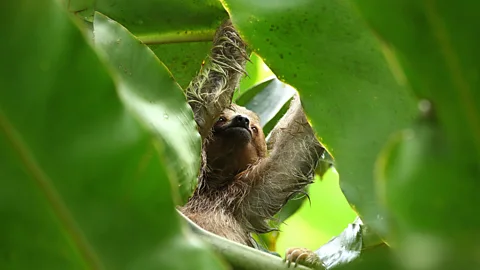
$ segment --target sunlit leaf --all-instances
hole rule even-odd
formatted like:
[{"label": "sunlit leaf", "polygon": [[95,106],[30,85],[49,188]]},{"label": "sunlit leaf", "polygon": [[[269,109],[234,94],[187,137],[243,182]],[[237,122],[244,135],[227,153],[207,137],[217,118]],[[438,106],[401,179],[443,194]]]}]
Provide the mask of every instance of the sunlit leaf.
[{"label": "sunlit leaf", "polygon": [[[350,269],[357,269],[351,266],[353,261],[361,260],[360,256],[367,252],[378,245],[384,245],[382,240],[371,230],[368,230],[358,217],[355,222],[349,224],[341,234],[331,239],[329,242],[322,246],[315,252],[319,257],[326,269],[330,269],[348,265]],[[372,239],[376,239],[373,242]],[[371,242],[366,241],[367,239]]]}]

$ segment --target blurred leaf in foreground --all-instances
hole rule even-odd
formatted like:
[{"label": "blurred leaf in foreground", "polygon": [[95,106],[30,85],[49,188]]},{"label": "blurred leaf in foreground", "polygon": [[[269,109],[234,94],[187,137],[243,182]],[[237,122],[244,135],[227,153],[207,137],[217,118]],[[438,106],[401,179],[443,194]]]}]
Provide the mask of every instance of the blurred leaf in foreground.
[{"label": "blurred leaf in foreground", "polygon": [[[219,268],[218,263],[208,257],[198,241],[184,236],[173,204],[167,170],[162,159],[164,146],[146,131],[120,100],[110,76],[82,35],[55,0],[5,2],[0,10],[0,32],[5,41],[0,44],[0,56],[3,60],[0,66],[0,205],[1,224],[0,269],[183,269],[194,266],[206,269]],[[182,260],[183,256],[188,256],[190,260]]]},{"label": "blurred leaf in foreground", "polygon": [[193,118],[193,114],[180,87],[175,82],[169,72],[148,47],[142,44],[122,26],[100,14],[96,13],[94,23],[95,44],[114,71],[120,97],[138,116],[149,130],[165,143],[167,156],[166,162],[171,166],[169,171],[173,185],[179,184],[183,203],[193,191],[200,164],[200,139]]},{"label": "blurred leaf in foreground", "polygon": [[480,187],[478,182],[479,176],[478,162],[474,163],[465,163],[462,159],[467,150],[452,146],[435,116],[428,115],[419,120],[411,129],[406,130],[394,137],[379,160],[379,189],[388,212],[390,229],[387,239],[392,247],[396,249],[399,262],[405,269],[451,269],[454,265],[460,269],[479,269],[480,263],[476,252],[480,247],[477,235],[480,224],[480,217],[472,213],[472,206],[480,204],[478,193]]},{"label": "blurred leaf in foreground", "polygon": [[477,16],[480,3],[473,1],[462,1],[454,3],[447,1],[426,1],[400,0],[389,1],[368,0],[355,2],[359,10],[384,43],[386,51],[395,62],[397,72],[419,98],[427,99],[420,103],[422,117],[410,128],[394,137],[379,160],[378,172],[379,186],[386,208],[390,214],[390,230],[387,241],[398,250],[399,262],[405,269],[478,269],[480,263],[478,259],[480,219],[473,209],[480,203],[479,191],[480,167],[478,161],[480,157],[480,84],[478,78],[480,59]]}]

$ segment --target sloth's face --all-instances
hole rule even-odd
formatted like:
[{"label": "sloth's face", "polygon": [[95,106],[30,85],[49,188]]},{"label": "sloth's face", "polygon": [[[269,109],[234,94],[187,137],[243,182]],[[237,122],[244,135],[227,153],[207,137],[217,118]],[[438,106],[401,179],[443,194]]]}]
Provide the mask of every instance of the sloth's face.
[{"label": "sloth's face", "polygon": [[220,116],[217,120],[213,128],[213,135],[216,137],[223,137],[225,138],[230,137],[230,139],[240,144],[245,144],[250,142],[257,137],[258,137],[261,130],[258,124],[258,117],[251,112],[243,108],[234,108],[232,109],[226,109]]},{"label": "sloth's face", "polygon": [[245,169],[250,165],[254,163],[260,158],[265,156],[267,151],[265,141],[265,137],[261,128],[258,116],[253,112],[243,107],[232,105],[232,107],[224,110],[215,123],[213,129],[213,137],[209,142],[207,148],[207,163],[219,170],[229,167],[233,170],[241,171]]}]

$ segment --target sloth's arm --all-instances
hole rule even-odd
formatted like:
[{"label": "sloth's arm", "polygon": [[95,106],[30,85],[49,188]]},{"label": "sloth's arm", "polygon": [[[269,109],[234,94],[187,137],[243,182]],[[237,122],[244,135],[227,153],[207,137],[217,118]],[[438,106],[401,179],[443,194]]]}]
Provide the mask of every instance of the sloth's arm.
[{"label": "sloth's arm", "polygon": [[251,189],[242,202],[241,214],[256,232],[262,233],[271,230],[265,221],[273,217],[293,195],[303,191],[308,184],[312,183],[315,169],[324,149],[316,138],[314,132],[309,124],[303,111],[299,98],[297,94],[292,101],[289,110],[274,128],[267,144],[270,150],[269,156],[265,158],[242,174],[243,181],[248,181]]},{"label": "sloth's arm", "polygon": [[241,77],[245,72],[245,65],[248,58],[247,55],[245,45],[237,32],[233,27],[229,19],[218,29],[215,35],[210,55],[202,69],[195,79],[191,82],[186,91],[187,99],[194,113],[194,117],[203,140],[209,137],[213,125],[220,114],[223,110],[231,105],[232,97],[236,87],[238,86]]}]

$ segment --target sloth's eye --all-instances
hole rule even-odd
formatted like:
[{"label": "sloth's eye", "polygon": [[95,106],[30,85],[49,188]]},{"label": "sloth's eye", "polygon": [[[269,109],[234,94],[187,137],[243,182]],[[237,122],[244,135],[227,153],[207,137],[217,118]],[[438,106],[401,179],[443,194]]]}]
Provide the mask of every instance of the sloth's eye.
[{"label": "sloth's eye", "polygon": [[224,117],[223,116],[219,117],[219,119],[217,121],[217,123],[221,123],[226,122],[227,119]]},{"label": "sloth's eye", "polygon": [[254,133],[258,133],[258,131],[257,127],[253,126],[251,128]]}]

